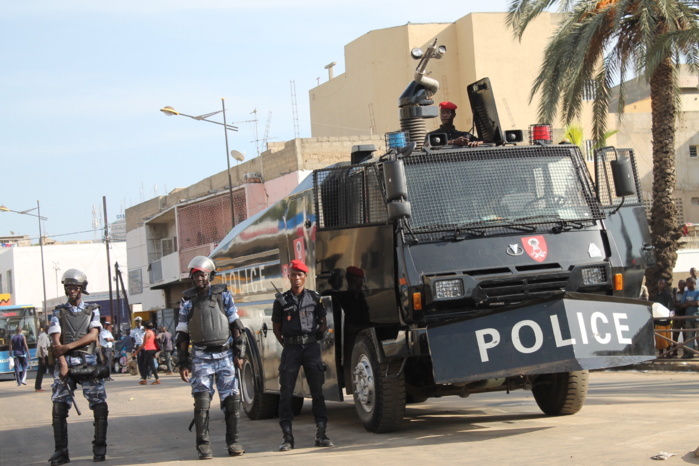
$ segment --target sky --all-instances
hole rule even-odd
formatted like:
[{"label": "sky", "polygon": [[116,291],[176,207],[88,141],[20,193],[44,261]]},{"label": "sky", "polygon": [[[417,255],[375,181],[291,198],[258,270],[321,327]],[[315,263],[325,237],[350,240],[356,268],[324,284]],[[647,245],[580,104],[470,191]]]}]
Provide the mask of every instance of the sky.
[{"label": "sky", "polygon": [[[101,240],[103,231],[94,231],[94,218],[103,226],[103,201],[106,197],[108,223],[115,221],[127,208],[180,187],[185,187],[226,169],[225,137],[221,126],[178,116],[166,117],[159,109],[168,105],[185,114],[198,115],[221,110],[221,98],[225,99],[227,123],[237,125],[239,132],[229,132],[229,149],[242,152],[247,160],[256,156],[266,133],[269,142],[282,142],[295,138],[292,87],[295,91],[299,137],[311,137],[308,91],[328,79],[327,64],[336,61],[335,76],[344,72],[344,45],[371,31],[411,23],[453,22],[473,11],[505,12],[509,0],[468,0],[380,2],[367,0],[259,0],[251,3],[238,0],[122,0],[114,3],[101,0],[34,0],[22,2],[3,1],[0,23],[0,171],[2,175],[0,205],[19,212],[35,208],[40,203],[43,233],[59,241]],[[39,224],[35,209],[26,215],[0,211],[0,235],[28,235],[37,243]],[[210,119],[222,122],[220,113]]]}]

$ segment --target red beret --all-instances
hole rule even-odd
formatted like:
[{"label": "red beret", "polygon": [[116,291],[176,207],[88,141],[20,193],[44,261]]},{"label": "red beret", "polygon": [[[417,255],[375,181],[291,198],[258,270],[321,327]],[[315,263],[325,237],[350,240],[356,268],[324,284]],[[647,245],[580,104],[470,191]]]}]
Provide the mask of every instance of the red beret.
[{"label": "red beret", "polygon": [[346,268],[347,273],[359,277],[364,277],[364,271],[360,268],[353,266],[351,266]]},{"label": "red beret", "polygon": [[443,102],[442,101],[439,105],[440,108],[452,110],[456,110],[458,108],[457,107],[454,103],[447,101]]},{"label": "red beret", "polygon": [[290,269],[292,269],[306,273],[310,272],[308,268],[302,261],[298,260],[292,260],[290,264]]}]

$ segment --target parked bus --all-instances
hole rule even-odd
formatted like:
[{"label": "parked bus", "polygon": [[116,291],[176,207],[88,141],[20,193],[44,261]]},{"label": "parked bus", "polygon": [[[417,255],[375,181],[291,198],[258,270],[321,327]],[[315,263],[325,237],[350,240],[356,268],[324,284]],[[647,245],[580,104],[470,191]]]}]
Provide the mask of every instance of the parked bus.
[{"label": "parked bus", "polygon": [[0,374],[14,373],[9,366],[10,353],[9,348],[11,338],[15,333],[17,327],[20,327],[22,332],[26,339],[30,352],[30,370],[35,369],[37,364],[36,357],[36,348],[38,335],[39,323],[35,306],[29,305],[13,305],[0,307]]}]

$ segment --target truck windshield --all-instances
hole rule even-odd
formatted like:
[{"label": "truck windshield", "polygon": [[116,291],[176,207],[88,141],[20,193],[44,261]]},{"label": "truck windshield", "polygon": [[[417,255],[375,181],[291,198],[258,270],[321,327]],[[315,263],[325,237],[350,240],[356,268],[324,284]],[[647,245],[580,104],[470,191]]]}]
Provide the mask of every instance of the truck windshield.
[{"label": "truck windshield", "polygon": [[465,233],[498,234],[525,227],[532,231],[554,225],[581,225],[603,216],[591,189],[591,180],[583,166],[579,151],[568,146],[532,146],[437,152],[422,154],[406,159],[406,176],[409,199],[412,205],[411,229],[416,233],[422,233],[464,230]]}]

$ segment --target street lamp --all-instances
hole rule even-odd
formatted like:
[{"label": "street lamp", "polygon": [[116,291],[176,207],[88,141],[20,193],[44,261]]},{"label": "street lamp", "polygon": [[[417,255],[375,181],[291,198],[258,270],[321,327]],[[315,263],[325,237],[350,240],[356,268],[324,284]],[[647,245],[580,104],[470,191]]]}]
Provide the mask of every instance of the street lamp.
[{"label": "street lamp", "polygon": [[[23,211],[15,211],[10,209],[3,205],[0,205],[0,211],[5,212],[10,212],[37,217],[39,224],[39,237],[40,245],[41,265],[42,275],[43,295],[43,299],[42,310],[44,314],[44,318],[46,318],[46,284],[44,266],[43,237],[41,222],[42,220],[46,221],[48,218],[40,216],[40,204],[37,199],[37,208],[28,209]],[[28,213],[34,210],[37,210],[37,214]]]},{"label": "street lamp", "polygon": [[[229,151],[228,136],[228,130],[234,131],[238,131],[237,126],[228,125],[226,121],[226,114],[225,101],[222,97],[222,110],[217,111],[197,116],[188,115],[177,111],[172,106],[167,106],[160,109],[166,116],[178,115],[201,121],[217,124],[223,126],[224,130],[226,149],[227,171],[228,175],[231,218],[231,228],[235,225],[233,190],[232,180],[230,170],[230,161],[229,154],[239,161],[242,161],[242,154],[237,151]],[[222,113],[223,117],[223,123],[207,119],[210,117],[219,113]]]}]

